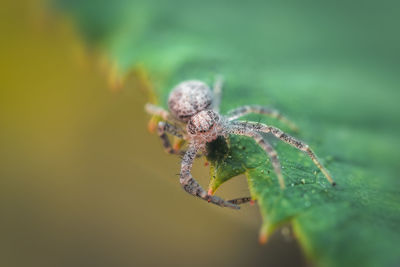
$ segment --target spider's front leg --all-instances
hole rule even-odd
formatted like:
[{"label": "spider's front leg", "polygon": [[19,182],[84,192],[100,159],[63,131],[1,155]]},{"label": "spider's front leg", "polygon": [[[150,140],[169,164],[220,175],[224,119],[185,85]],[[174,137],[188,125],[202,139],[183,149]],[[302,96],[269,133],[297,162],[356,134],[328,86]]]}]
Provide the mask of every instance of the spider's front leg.
[{"label": "spider's front leg", "polygon": [[162,141],[163,146],[166,152],[170,154],[182,155],[186,154],[184,153],[186,152],[173,147],[170,142],[168,137],[167,134],[168,133],[175,136],[179,138],[183,138],[182,131],[178,128],[166,122],[162,121],[158,123],[158,126],[157,131],[159,136]]},{"label": "spider's front leg", "polygon": [[204,190],[192,176],[191,173],[193,162],[199,149],[193,143],[189,147],[182,160],[181,167],[180,178],[180,182],[185,191],[193,195],[201,198],[219,206],[224,207],[228,207],[236,209],[239,209],[240,207],[228,201],[226,201],[216,196],[210,195]]},{"label": "spider's front leg", "polygon": [[296,132],[298,131],[298,127],[292,122],[284,116],[277,110],[272,108],[260,106],[258,105],[246,105],[234,109],[229,111],[228,110],[227,116],[229,121],[235,120],[243,116],[254,113],[255,114],[260,114],[268,116],[272,118],[274,118],[286,124],[291,130]]},{"label": "spider's front leg", "polygon": [[250,197],[242,197],[244,198],[239,198],[230,200],[227,202],[231,202],[230,203],[238,205],[247,203],[248,202],[253,202],[252,198]]},{"label": "spider's front leg", "polygon": [[[178,155],[183,156],[186,152],[185,150],[181,150],[180,147],[184,145],[186,141],[184,138],[183,133],[181,129],[175,126],[170,124],[167,122],[162,121],[158,123],[157,132],[162,142],[165,151],[170,154]],[[169,138],[167,134],[170,134],[181,139],[179,141],[173,145],[171,145]],[[201,153],[196,155],[196,158],[203,156]]]},{"label": "spider's front leg", "polygon": [[281,130],[275,127],[266,125],[265,124],[248,122],[239,121],[237,122],[233,122],[233,127],[239,135],[246,135],[245,132],[258,132],[271,133],[277,138],[286,143],[304,152],[309,156],[314,163],[321,171],[332,186],[336,186],[336,183],[328,172],[308,145],[301,141],[285,133]]},{"label": "spider's front leg", "polygon": [[161,107],[148,103],[145,106],[146,112],[154,116],[160,117],[163,121],[157,123],[158,119],[153,117],[149,123],[149,128],[152,133],[156,128],[159,136],[162,141],[164,148],[166,152],[172,154],[182,155],[186,152],[178,150],[179,148],[184,142],[180,142],[172,146],[167,135],[167,133],[175,136],[179,138],[183,138],[182,130],[177,127],[165,122],[171,119],[170,113]]},{"label": "spider's front leg", "polygon": [[328,172],[319,160],[316,155],[307,144],[285,133],[281,130],[275,127],[263,125],[262,131],[265,132],[269,132],[282,141],[300,150],[305,152],[311,159],[314,163],[321,171],[332,186],[336,186],[336,183]]},{"label": "spider's front leg", "polygon": [[270,143],[265,140],[264,139],[261,134],[253,130],[252,128],[244,126],[245,125],[234,125],[229,131],[229,133],[239,135],[247,136],[253,138],[257,143],[259,145],[262,147],[269,157],[270,159],[275,172],[278,178],[279,183],[281,188],[284,189],[285,187],[284,179],[281,170],[281,166],[278,157],[277,153]]}]

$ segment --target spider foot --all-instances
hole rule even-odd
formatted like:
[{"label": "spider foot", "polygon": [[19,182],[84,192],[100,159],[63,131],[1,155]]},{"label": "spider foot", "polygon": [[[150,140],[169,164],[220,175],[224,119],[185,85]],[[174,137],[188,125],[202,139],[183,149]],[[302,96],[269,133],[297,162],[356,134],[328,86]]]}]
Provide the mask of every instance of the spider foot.
[{"label": "spider foot", "polygon": [[206,199],[209,203],[212,203],[219,206],[223,207],[227,207],[235,209],[240,209],[240,207],[234,203],[230,202],[231,201],[226,201],[221,198],[217,196],[212,195],[208,195],[207,194]]},{"label": "spider foot", "polygon": [[251,197],[244,197],[240,198],[234,199],[228,201],[228,202],[238,205],[244,204],[250,202],[251,205],[255,204],[254,203],[254,199],[253,201]]}]

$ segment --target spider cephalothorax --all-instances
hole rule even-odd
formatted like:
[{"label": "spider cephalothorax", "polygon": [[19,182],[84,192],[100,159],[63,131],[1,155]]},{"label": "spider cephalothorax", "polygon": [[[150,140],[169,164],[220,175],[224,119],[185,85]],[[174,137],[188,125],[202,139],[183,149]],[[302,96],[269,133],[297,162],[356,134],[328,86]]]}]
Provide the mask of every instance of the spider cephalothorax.
[{"label": "spider cephalothorax", "polygon": [[[336,185],[327,171],[319,161],[308,145],[287,134],[275,127],[259,123],[240,121],[236,119],[250,113],[264,114],[282,121],[287,124],[295,131],[296,127],[276,110],[269,108],[255,105],[243,106],[231,111],[225,116],[219,114],[219,107],[222,83],[221,79],[216,80],[213,94],[206,84],[200,81],[193,80],[182,82],[175,87],[170,94],[168,102],[169,109],[171,113],[151,104],[146,104],[146,110],[151,114],[158,116],[164,120],[158,123],[158,133],[167,152],[174,154],[183,154],[180,176],[180,183],[187,192],[217,205],[225,207],[239,208],[238,204],[242,204],[251,200],[249,197],[226,201],[205,191],[190,174],[193,162],[199,152],[203,152],[207,144],[221,136],[226,137],[230,134],[247,136],[254,139],[265,151],[271,159],[272,165],[277,176],[282,190],[285,186],[280,164],[275,150],[263,137],[261,133],[269,133],[282,141],[307,153],[312,160],[322,172],[331,184]],[[187,151],[181,151],[171,146],[167,133],[183,139],[189,143]]]},{"label": "spider cephalothorax", "polygon": [[223,135],[224,131],[222,118],[214,111],[209,109],[207,110],[203,110],[191,117],[187,125],[187,132],[190,139],[200,145],[204,145],[208,142],[215,140],[219,136]]}]

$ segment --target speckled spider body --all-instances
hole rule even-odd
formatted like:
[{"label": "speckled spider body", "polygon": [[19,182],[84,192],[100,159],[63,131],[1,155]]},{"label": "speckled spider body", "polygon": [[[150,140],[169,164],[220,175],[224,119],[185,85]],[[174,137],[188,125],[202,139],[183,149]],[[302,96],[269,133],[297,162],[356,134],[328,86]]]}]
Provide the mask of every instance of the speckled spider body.
[{"label": "speckled spider body", "polygon": [[[270,133],[280,140],[305,152],[322,172],[331,184],[336,185],[327,171],[319,161],[308,145],[294,138],[275,127],[253,122],[237,121],[236,119],[250,113],[264,114],[282,121],[295,130],[295,125],[289,121],[276,110],[270,108],[252,105],[240,107],[231,111],[225,116],[219,114],[219,105],[221,97],[222,81],[218,78],[214,85],[214,93],[204,82],[193,80],[185,81],[177,85],[170,94],[168,102],[169,112],[152,104],[146,104],[147,113],[161,117],[163,121],[158,122],[158,133],[167,152],[173,154],[183,154],[182,164],[181,162],[180,183],[186,192],[220,206],[238,209],[240,204],[250,201],[249,197],[226,201],[204,190],[191,175],[192,164],[199,152],[205,152],[206,144],[221,136],[226,137],[231,134],[247,136],[254,139],[266,152],[270,158],[282,190],[285,186],[277,154],[273,147],[262,137],[261,133]],[[186,140],[189,144],[187,151],[182,151],[172,147],[167,134],[173,135]]]}]

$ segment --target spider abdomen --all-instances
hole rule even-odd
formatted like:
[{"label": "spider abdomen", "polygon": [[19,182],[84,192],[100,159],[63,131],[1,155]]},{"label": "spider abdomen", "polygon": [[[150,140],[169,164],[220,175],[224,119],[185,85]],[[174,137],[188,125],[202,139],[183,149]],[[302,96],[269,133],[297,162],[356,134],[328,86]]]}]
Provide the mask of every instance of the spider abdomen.
[{"label": "spider abdomen", "polygon": [[177,85],[169,95],[168,105],[170,110],[174,117],[184,122],[188,122],[192,116],[203,110],[210,108],[212,104],[213,96],[207,84],[200,81],[194,80],[190,80],[181,83]]}]

